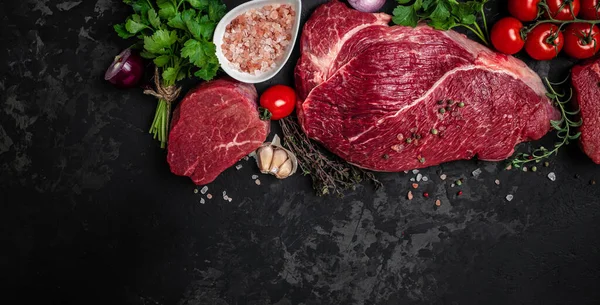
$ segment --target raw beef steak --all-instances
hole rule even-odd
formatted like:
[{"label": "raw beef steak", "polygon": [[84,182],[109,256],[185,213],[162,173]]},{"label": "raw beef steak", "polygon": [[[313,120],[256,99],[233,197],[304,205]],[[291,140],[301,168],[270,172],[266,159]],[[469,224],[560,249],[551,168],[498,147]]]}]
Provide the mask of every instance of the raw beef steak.
[{"label": "raw beef steak", "polygon": [[299,94],[298,116],[303,129],[312,138],[320,142],[328,149],[351,163],[363,168],[380,171],[399,171],[430,166],[449,161],[477,157],[483,160],[502,160],[513,154],[515,145],[523,141],[542,138],[550,128],[550,120],[559,116],[545,95],[546,91],[539,77],[522,62],[512,57],[496,53],[454,31],[437,31],[425,25],[416,27],[388,26],[391,17],[386,14],[360,13],[337,1],[332,1],[317,8],[306,24],[301,39],[301,57],[295,69],[296,86]]},{"label": "raw beef steak", "polygon": [[269,130],[269,121],[260,121],[257,106],[257,91],[253,85],[240,83],[229,79],[221,79],[205,83],[190,91],[177,107],[174,112],[168,144],[168,155],[167,159],[172,172],[177,175],[188,176],[198,185],[210,183],[222,172],[259,147],[265,140]]},{"label": "raw beef steak", "polygon": [[580,128],[581,134],[580,142],[583,150],[595,163],[600,164],[600,58],[589,61],[581,65],[575,66],[572,70],[572,82],[575,93],[575,100],[580,108],[580,113],[583,120],[583,124]]}]

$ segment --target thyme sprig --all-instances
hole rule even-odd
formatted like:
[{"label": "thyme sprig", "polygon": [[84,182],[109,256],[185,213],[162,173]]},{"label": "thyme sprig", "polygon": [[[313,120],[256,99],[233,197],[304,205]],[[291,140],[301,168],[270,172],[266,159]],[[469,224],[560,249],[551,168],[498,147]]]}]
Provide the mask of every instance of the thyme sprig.
[{"label": "thyme sprig", "polygon": [[344,191],[350,189],[354,190],[361,183],[365,180],[369,180],[375,185],[376,189],[382,186],[381,182],[376,179],[372,173],[351,165],[338,157],[326,153],[317,143],[310,139],[302,130],[295,118],[289,117],[279,120],[284,136],[284,145],[297,156],[298,163],[304,175],[311,175],[313,186],[318,196],[333,194],[342,197]]},{"label": "thyme sprig", "polygon": [[560,120],[550,120],[551,127],[556,130],[556,134],[559,140],[554,145],[554,149],[549,149],[542,146],[536,149],[530,154],[524,153],[520,153],[513,158],[511,162],[512,167],[519,168],[528,163],[533,162],[538,163],[554,154],[557,154],[560,148],[579,138],[581,133],[576,131],[575,129],[581,126],[583,121],[580,118],[577,122],[572,118],[577,116],[580,110],[568,111],[566,106],[569,103],[573,96],[573,90],[571,87],[567,96],[563,93],[558,93],[553,86],[563,85],[568,79],[558,83],[552,83],[545,77],[545,81],[549,90],[547,95],[559,109],[561,116]]}]

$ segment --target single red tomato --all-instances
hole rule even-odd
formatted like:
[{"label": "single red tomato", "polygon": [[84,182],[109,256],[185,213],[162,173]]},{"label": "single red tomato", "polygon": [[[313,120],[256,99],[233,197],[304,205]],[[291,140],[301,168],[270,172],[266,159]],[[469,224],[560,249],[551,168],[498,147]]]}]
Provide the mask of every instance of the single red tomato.
[{"label": "single red tomato", "polygon": [[525,43],[521,35],[521,31],[523,28],[523,24],[518,19],[511,17],[506,17],[499,20],[493,27],[491,31],[491,41],[495,48],[500,52],[511,55],[518,53],[524,47]]},{"label": "single red tomato", "polygon": [[547,0],[547,5],[550,13],[550,17],[559,20],[573,20],[579,14],[581,6],[580,0]]},{"label": "single red tomato", "polygon": [[562,33],[561,33],[556,25],[548,23],[543,23],[533,28],[527,35],[525,46],[525,50],[533,59],[540,60],[549,60],[555,58],[563,48],[564,44],[564,38]]},{"label": "single red tomato", "polygon": [[536,20],[539,14],[540,9],[539,4],[542,0],[508,0],[508,9],[511,15],[521,21],[526,22],[532,21]]},{"label": "single red tomato", "polygon": [[600,0],[581,0],[581,8],[580,17],[587,20],[600,20]]},{"label": "single red tomato", "polygon": [[596,25],[592,25],[585,23],[574,23],[569,25],[568,25],[564,33],[564,38],[565,42],[564,49],[565,53],[571,57],[578,59],[583,59],[592,57],[597,53],[600,47],[598,44],[600,43],[600,30]]},{"label": "single red tomato", "polygon": [[261,95],[260,100],[260,106],[268,110],[271,114],[271,120],[278,120],[288,116],[292,113],[295,107],[296,101],[296,94],[294,90],[290,87],[283,85],[276,85],[269,88]]}]

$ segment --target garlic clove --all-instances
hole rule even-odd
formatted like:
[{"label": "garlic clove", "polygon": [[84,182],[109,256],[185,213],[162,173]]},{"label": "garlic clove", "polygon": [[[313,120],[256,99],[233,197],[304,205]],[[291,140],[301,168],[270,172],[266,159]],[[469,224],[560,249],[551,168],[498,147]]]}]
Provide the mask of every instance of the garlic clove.
[{"label": "garlic clove", "polygon": [[269,145],[265,145],[261,147],[260,147],[257,152],[257,161],[259,169],[262,173],[269,173],[269,172],[273,158],[274,153],[273,148]]},{"label": "garlic clove", "polygon": [[284,163],[279,169],[279,171],[274,175],[279,179],[284,179],[291,175],[293,166],[292,160],[290,159],[289,159],[284,162]]},{"label": "garlic clove", "polygon": [[288,154],[285,150],[281,149],[276,149],[273,154],[272,163],[271,161],[269,173],[276,174],[279,170],[280,168],[285,162],[288,158]]}]

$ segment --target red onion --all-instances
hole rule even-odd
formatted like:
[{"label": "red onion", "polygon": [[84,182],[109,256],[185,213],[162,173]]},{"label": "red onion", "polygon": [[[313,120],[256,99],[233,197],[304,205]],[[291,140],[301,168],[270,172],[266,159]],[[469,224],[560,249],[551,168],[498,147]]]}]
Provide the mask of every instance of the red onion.
[{"label": "red onion", "polygon": [[369,13],[375,12],[382,8],[385,3],[385,0],[349,0],[350,5],[357,10],[363,12],[371,12]]},{"label": "red onion", "polygon": [[144,70],[143,60],[140,56],[129,49],[126,49],[115,57],[114,61],[105,73],[105,79],[119,88],[131,88],[136,86],[142,78]]}]

